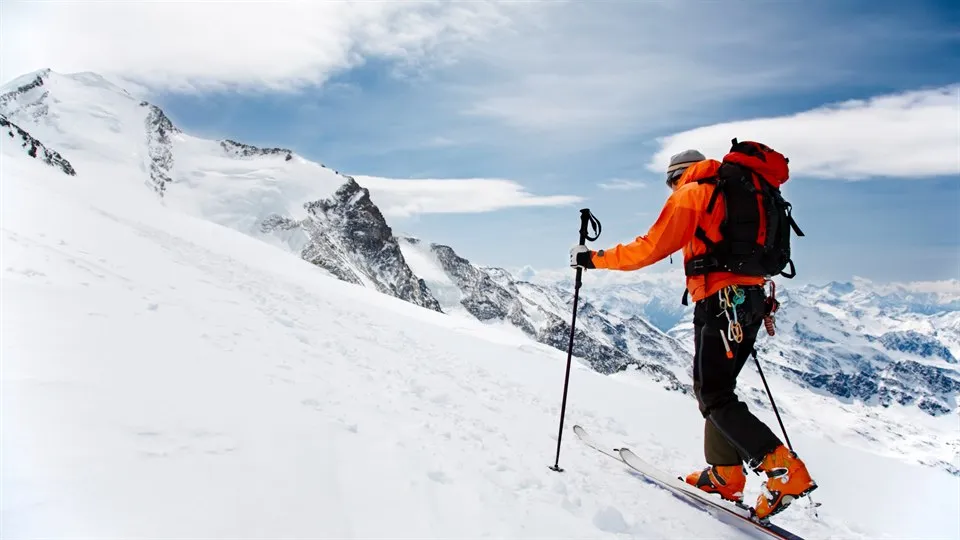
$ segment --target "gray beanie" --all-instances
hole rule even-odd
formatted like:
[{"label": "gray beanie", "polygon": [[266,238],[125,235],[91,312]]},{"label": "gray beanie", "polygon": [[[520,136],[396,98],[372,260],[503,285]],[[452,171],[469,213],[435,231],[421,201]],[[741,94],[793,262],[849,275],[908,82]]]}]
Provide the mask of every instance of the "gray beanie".
[{"label": "gray beanie", "polygon": [[705,155],[698,151],[699,150],[689,149],[676,154],[671,157],[667,170],[667,174],[668,178],[674,176],[675,171],[681,171],[693,164],[706,159]]}]

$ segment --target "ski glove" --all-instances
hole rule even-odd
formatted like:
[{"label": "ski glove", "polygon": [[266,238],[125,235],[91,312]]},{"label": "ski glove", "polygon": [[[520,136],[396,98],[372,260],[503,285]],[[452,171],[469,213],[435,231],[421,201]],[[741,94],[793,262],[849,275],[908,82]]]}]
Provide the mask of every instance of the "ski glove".
[{"label": "ski glove", "polygon": [[574,268],[578,267],[591,269],[595,268],[594,264],[592,263],[591,252],[585,245],[577,245],[570,249],[570,266]]}]

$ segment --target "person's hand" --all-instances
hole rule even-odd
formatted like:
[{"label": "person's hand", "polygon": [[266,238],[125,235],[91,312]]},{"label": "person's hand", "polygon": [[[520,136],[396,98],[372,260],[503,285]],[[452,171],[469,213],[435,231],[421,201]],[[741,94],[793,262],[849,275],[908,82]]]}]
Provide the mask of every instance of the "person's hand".
[{"label": "person's hand", "polygon": [[570,266],[574,268],[585,268],[590,269],[595,268],[591,259],[591,251],[584,245],[577,245],[570,249]]}]

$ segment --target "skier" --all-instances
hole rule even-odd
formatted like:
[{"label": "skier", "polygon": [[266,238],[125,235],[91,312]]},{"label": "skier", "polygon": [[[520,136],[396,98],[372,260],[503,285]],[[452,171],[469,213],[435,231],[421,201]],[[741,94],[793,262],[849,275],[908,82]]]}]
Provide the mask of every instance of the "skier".
[{"label": "skier", "polygon": [[[734,204],[734,196],[719,196],[717,177],[730,171],[727,165],[705,157],[700,151],[691,149],[672,155],[666,173],[666,183],[672,191],[656,221],[646,234],[625,245],[593,251],[582,245],[574,246],[570,252],[570,266],[587,269],[634,270],[651,265],[682,249],[684,254],[687,294],[696,302],[694,311],[695,349],[693,373],[694,387],[700,411],[704,417],[704,453],[708,467],[689,474],[685,479],[687,483],[731,501],[742,503],[746,480],[743,462],[757,473],[764,472],[767,476],[755,508],[757,517],[762,519],[781,511],[795,499],[804,496],[817,487],[802,461],[784,445],[768,426],[751,413],[735,394],[736,379],[748,357],[754,350],[756,337],[767,313],[764,270],[742,273],[725,271],[724,253],[716,249],[722,240],[721,229],[734,236],[738,227],[757,237],[757,226],[756,191],[751,191],[746,203]],[[772,151],[763,144],[734,141],[734,146],[723,161],[763,167],[777,160],[751,161],[759,152]],[[749,229],[750,216],[738,218],[735,213],[751,213],[747,205],[753,205],[753,230]],[[788,176],[785,158],[777,154],[783,162],[782,181]]]}]

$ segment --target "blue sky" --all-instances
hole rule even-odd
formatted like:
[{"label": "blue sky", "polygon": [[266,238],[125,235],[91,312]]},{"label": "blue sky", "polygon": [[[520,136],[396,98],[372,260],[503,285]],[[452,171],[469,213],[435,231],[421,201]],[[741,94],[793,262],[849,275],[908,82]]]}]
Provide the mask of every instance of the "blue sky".
[{"label": "blue sky", "polygon": [[510,207],[489,194],[504,187],[475,180],[464,194],[451,214],[430,198],[435,189],[424,184],[422,211],[387,214],[393,229],[450,245],[479,264],[550,269],[562,267],[577,236],[579,207],[588,206],[603,220],[604,234],[594,247],[608,247],[647,232],[667,194],[659,168],[670,151],[692,145],[719,159],[731,135],[764,139],[791,157],[796,170],[785,190],[807,235],[795,244],[802,279],[821,281],[861,276],[882,281],[960,278],[960,21],[960,9],[951,2],[753,2],[732,3],[692,1],[656,2],[400,3],[265,5],[259,4],[88,5],[84,8],[5,7],[5,34],[36,21],[59,36],[27,54],[4,59],[3,80],[47,65],[59,71],[95,70],[134,82],[183,129],[194,134],[288,148],[345,173],[393,179],[501,179],[522,186],[525,206]]}]

